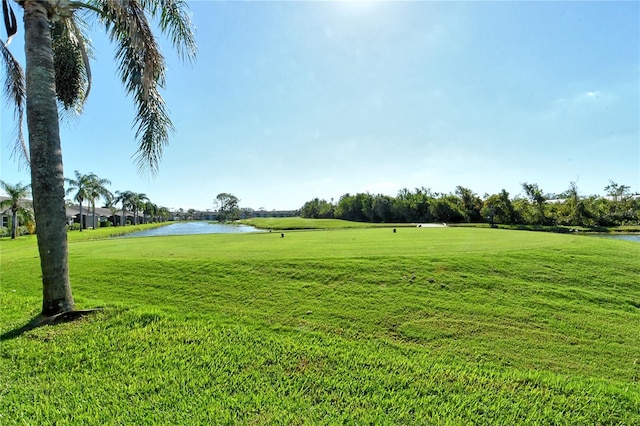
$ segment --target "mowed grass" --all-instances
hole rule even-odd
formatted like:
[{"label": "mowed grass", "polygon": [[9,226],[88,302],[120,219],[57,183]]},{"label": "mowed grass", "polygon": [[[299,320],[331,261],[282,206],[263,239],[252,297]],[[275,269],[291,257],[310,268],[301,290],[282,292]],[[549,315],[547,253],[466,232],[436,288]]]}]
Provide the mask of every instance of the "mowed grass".
[{"label": "mowed grass", "polygon": [[255,218],[243,219],[238,222],[264,229],[281,230],[307,230],[318,229],[329,230],[334,229],[357,228],[404,227],[413,227],[417,225],[409,223],[400,223],[396,224],[382,223],[359,222],[349,221],[338,219],[311,219],[299,217],[291,217],[281,218],[270,217],[266,218]]},{"label": "mowed grass", "polygon": [[[75,322],[37,329],[0,343],[0,424],[230,424],[640,424],[640,244],[580,236],[487,229],[445,228],[380,228],[284,232],[272,233],[116,239],[71,242],[69,248],[74,295],[80,308],[104,306],[104,312]],[[20,327],[40,311],[39,263],[34,239],[1,240],[0,333]]]}]

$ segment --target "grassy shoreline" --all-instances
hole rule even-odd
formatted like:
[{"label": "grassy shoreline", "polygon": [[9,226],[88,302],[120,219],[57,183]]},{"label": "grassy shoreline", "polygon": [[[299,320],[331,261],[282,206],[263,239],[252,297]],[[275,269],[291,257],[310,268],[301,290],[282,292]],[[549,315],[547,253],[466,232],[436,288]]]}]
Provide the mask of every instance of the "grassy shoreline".
[{"label": "grassy shoreline", "polygon": [[[354,222],[335,219],[307,219],[299,217],[292,218],[254,218],[241,220],[238,222],[262,229],[282,230],[325,229],[364,228],[388,228],[393,227],[398,228],[415,227],[419,225],[415,223],[382,223]],[[565,226],[521,225],[509,225],[497,224],[496,229],[521,230],[560,233],[570,233],[574,232],[610,234],[630,234],[632,235],[640,233],[640,226],[593,227]],[[447,227],[460,227],[485,229],[491,226],[487,223],[447,223]]]},{"label": "grassy shoreline", "polygon": [[[637,243],[548,233],[463,228],[410,228],[354,228],[307,232],[236,234],[69,241],[73,292],[79,307],[105,306],[104,312],[80,321],[34,330],[0,344],[0,424],[101,423],[263,423],[487,424],[636,424],[640,422],[640,283],[640,247]],[[25,323],[39,311],[39,267],[35,240],[0,245],[0,333],[5,333]]]}]

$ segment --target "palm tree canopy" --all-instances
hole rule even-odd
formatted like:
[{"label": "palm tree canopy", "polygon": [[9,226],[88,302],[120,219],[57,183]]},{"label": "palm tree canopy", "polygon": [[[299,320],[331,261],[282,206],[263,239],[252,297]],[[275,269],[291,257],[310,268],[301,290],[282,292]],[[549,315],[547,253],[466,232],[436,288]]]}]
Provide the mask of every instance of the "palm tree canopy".
[{"label": "palm tree canopy", "polygon": [[149,201],[149,199],[146,194],[142,193],[134,193],[131,200],[131,205],[134,206],[136,210],[140,210],[140,209],[144,208],[145,203]]},{"label": "palm tree canopy", "polygon": [[30,184],[24,185],[20,183],[13,185],[0,180],[0,187],[7,193],[8,199],[0,201],[0,209],[9,209],[15,214],[20,208],[22,202],[24,202],[24,199],[29,196],[30,190]]},{"label": "palm tree canopy", "polygon": [[114,195],[105,187],[111,184],[111,180],[100,178],[94,174],[91,174],[91,179],[88,185],[87,191],[88,193],[88,199],[94,204],[96,199],[102,197],[108,202]]},{"label": "palm tree canopy", "polygon": [[85,201],[84,200],[90,199],[90,188],[92,182],[96,176],[92,173],[85,175],[76,170],[74,173],[76,178],[74,179],[69,178],[65,179],[70,186],[66,192],[67,195],[76,193],[73,197],[74,201],[76,201],[81,204]]},{"label": "palm tree canopy", "polygon": [[132,191],[127,190],[125,191],[116,191],[116,196],[114,199],[114,203],[121,203],[123,215],[124,217],[125,210],[134,211],[133,201],[136,193]]},{"label": "palm tree canopy", "polygon": [[144,204],[144,210],[145,214],[152,215],[156,214],[158,211],[158,206],[150,201],[146,201]]},{"label": "palm tree canopy", "polygon": [[[111,41],[116,44],[115,56],[118,73],[128,95],[132,96],[136,107],[134,122],[138,144],[136,159],[139,169],[156,173],[163,150],[173,129],[164,101],[159,91],[165,84],[165,62],[152,31],[152,21],[167,36],[183,60],[192,62],[197,50],[194,35],[194,28],[189,17],[188,5],[182,0],[59,0],[39,2],[41,7],[46,7],[49,18],[53,49],[57,99],[64,110],[80,112],[90,90],[91,78],[89,59],[91,51],[90,40],[84,33],[84,19],[94,18],[104,26]],[[18,128],[15,152],[28,162],[29,158],[21,127],[24,114],[26,96],[25,73],[7,47],[8,42],[0,44],[0,57],[5,69],[3,94],[15,108],[15,117]],[[2,0],[5,25],[9,39],[17,30],[17,25],[11,4],[15,3],[24,8],[24,0]]]}]

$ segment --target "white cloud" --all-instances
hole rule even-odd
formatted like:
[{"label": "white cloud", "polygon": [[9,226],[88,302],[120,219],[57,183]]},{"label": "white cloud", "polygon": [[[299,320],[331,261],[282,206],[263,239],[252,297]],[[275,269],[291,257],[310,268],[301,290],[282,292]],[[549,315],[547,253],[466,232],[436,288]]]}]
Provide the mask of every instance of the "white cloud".
[{"label": "white cloud", "polygon": [[551,103],[552,108],[556,110],[574,112],[578,112],[590,110],[592,108],[597,108],[605,106],[613,102],[617,98],[613,94],[596,90],[586,90],[569,97],[563,97],[555,99]]}]

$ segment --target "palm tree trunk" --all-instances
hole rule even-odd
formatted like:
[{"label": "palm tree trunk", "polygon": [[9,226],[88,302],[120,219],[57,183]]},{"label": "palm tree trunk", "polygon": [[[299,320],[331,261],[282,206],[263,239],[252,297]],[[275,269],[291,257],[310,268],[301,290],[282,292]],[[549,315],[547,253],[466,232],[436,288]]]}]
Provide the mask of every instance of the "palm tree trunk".
[{"label": "palm tree trunk", "polygon": [[63,168],[59,130],[59,121],[56,100],[53,58],[49,25],[47,17],[47,0],[31,0],[24,3],[27,110],[27,119],[31,164],[32,191],[34,211],[37,224],[37,237],[42,274],[43,290],[43,303],[42,314],[48,316],[75,309],[69,280],[67,238],[65,226],[66,218],[64,199],[64,185]]},{"label": "palm tree trunk", "polygon": [[81,233],[84,226],[84,221],[83,214],[82,203],[80,200],[79,205],[79,217],[80,227],[80,231]]},{"label": "palm tree trunk", "polygon": [[17,235],[18,222],[17,209],[13,210],[12,208],[12,228],[11,239],[16,239]]}]

